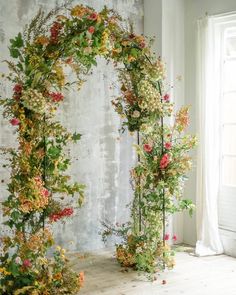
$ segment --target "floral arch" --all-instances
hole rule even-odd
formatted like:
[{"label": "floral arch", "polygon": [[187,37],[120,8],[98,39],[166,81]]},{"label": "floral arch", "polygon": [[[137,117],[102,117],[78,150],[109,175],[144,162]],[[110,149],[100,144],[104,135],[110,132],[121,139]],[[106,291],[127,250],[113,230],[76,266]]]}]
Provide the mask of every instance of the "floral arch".
[{"label": "floral arch", "polygon": [[[80,87],[92,67],[96,65],[96,57],[101,56],[112,62],[118,71],[121,88],[121,95],[112,102],[117,113],[124,119],[123,128],[139,134],[139,142],[136,147],[138,158],[138,162],[131,172],[134,197],[131,207],[131,222],[117,227],[105,223],[104,238],[113,233],[122,237],[122,242],[117,247],[117,259],[121,264],[152,273],[161,268],[173,266],[173,254],[166,242],[168,235],[165,231],[165,223],[167,214],[193,207],[190,201],[182,199],[182,188],[186,172],[192,167],[188,152],[195,144],[195,137],[183,135],[188,123],[188,108],[184,107],[174,115],[175,119],[173,124],[166,124],[164,118],[173,116],[173,105],[164,84],[164,68],[162,62],[151,53],[150,46],[145,38],[121,27],[122,20],[116,12],[105,8],[99,14],[91,8],[79,5],[72,8],[65,7],[53,10],[47,16],[41,10],[27,27],[23,34],[19,33],[15,39],[10,40],[10,54],[14,61],[8,61],[10,73],[6,78],[14,84],[12,97],[0,99],[4,109],[4,115],[15,128],[19,145],[18,149],[8,149],[3,152],[10,154],[11,181],[8,185],[9,196],[3,203],[3,212],[6,219],[5,225],[10,228],[11,234],[1,239],[0,294],[76,294],[83,283],[83,273],[78,274],[70,269],[63,249],[54,246],[51,225],[72,215],[74,208],[69,204],[77,199],[78,206],[82,205],[84,185],[70,182],[70,177],[65,173],[71,162],[64,150],[68,143],[78,141],[82,135],[77,133],[71,134],[55,119],[55,113],[59,105],[65,99],[62,91],[72,83],[66,80],[63,69],[63,65],[69,65],[77,77],[76,83]],[[53,245],[53,256],[46,255]],[[70,16],[66,16],[65,9],[69,11]]]}]

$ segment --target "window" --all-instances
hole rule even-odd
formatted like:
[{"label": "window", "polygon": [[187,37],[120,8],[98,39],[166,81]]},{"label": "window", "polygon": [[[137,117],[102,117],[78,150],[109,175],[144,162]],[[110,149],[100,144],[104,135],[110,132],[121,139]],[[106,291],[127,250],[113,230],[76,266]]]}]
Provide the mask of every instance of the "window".
[{"label": "window", "polygon": [[220,58],[221,67],[220,92],[220,180],[219,203],[219,226],[222,230],[236,233],[236,23],[233,21],[228,23],[224,23],[219,26],[220,30],[220,34],[218,36],[221,43]]}]

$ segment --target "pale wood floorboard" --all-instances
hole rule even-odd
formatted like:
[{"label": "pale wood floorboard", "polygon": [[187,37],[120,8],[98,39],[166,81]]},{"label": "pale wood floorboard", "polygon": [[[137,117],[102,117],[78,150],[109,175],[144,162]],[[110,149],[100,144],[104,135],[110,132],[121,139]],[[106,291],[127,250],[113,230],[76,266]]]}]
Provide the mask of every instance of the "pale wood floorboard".
[{"label": "pale wood floorboard", "polygon": [[[179,252],[176,256],[176,265],[175,270],[167,271],[157,276],[157,280],[152,283],[142,276],[138,276],[135,271],[123,272],[113,256],[111,251],[105,251],[95,254],[90,254],[84,259],[73,258],[73,263],[74,267],[79,270],[84,270],[86,279],[85,285],[79,294],[82,295],[176,295],[180,294],[189,295],[236,295],[236,259],[224,255],[200,258],[185,252]],[[167,284],[162,285],[162,279],[166,280]]]}]

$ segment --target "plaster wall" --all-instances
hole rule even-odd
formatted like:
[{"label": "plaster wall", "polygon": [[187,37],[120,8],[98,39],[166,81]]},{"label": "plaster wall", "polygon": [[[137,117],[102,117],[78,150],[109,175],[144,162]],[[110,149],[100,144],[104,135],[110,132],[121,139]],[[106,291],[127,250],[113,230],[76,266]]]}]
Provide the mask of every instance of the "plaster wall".
[{"label": "plaster wall", "polygon": [[[70,148],[70,152],[73,162],[70,172],[73,179],[86,184],[86,197],[84,206],[79,210],[77,215],[68,224],[56,226],[55,231],[56,240],[71,251],[100,249],[104,246],[98,233],[101,227],[100,222],[107,219],[113,222],[123,222],[129,218],[129,210],[125,207],[132,200],[132,192],[129,181],[129,171],[136,161],[132,144],[137,139],[131,137],[127,132],[121,135],[117,132],[121,125],[120,119],[113,109],[111,99],[119,94],[119,84],[116,73],[111,64],[107,65],[104,60],[98,58],[98,65],[93,71],[93,75],[89,76],[81,91],[72,90],[65,93],[66,98],[58,115],[64,126],[73,132],[77,131],[83,135],[79,144]],[[0,0],[0,60],[9,59],[8,49],[9,39],[17,35],[34,16],[40,7],[47,11],[53,8],[56,4],[64,1],[49,0]],[[83,1],[73,1],[73,4],[85,4],[100,10],[105,5],[114,9],[125,18],[129,18],[134,25],[136,32],[143,33],[143,0],[91,0]],[[16,136],[12,134],[14,129],[0,116],[0,147],[7,147],[15,146]],[[6,184],[9,179],[9,172],[0,165],[0,179],[5,181],[0,185],[0,199],[2,200],[7,197]],[[2,95],[10,96],[12,86],[6,84],[2,86]],[[0,72],[4,74],[7,70],[6,65],[0,62]],[[4,164],[4,158],[0,157],[0,164]],[[113,83],[116,87],[110,88]],[[0,213],[0,223],[2,218]]]}]

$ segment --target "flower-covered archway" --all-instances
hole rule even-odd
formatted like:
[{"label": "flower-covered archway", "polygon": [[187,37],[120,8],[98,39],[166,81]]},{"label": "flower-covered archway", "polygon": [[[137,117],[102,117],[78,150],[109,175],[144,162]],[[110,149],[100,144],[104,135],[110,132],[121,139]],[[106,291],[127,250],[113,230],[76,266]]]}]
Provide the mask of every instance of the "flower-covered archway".
[{"label": "flower-covered archway", "polygon": [[[5,152],[10,153],[11,180],[8,186],[9,196],[3,204],[6,220],[5,224],[11,229],[12,234],[2,238],[2,247],[0,275],[0,294],[76,294],[83,283],[83,273],[78,274],[70,269],[63,249],[54,246],[51,225],[72,215],[74,210],[71,204],[77,199],[78,206],[82,205],[84,185],[70,182],[70,177],[65,173],[71,162],[64,150],[68,143],[78,141],[82,135],[77,133],[71,134],[54,118],[59,104],[64,101],[63,89],[70,86],[71,82],[66,80],[63,67],[68,64],[77,76],[77,81],[79,88],[85,77],[96,63],[96,57],[101,56],[112,62],[119,72],[121,95],[113,102],[116,112],[124,119],[123,128],[139,134],[139,143],[136,147],[138,156],[137,166],[132,169],[131,176],[134,192],[134,199],[131,206],[131,222],[116,228],[106,223],[105,236],[114,233],[122,236],[123,240],[117,247],[117,259],[124,265],[151,272],[164,266],[173,267],[173,254],[166,242],[165,224],[166,214],[192,208],[191,202],[181,199],[183,182],[186,171],[190,169],[190,159],[187,153],[195,145],[195,138],[183,134],[188,124],[188,108],[184,107],[177,113],[173,124],[166,125],[163,118],[173,116],[173,106],[164,86],[164,68],[162,62],[152,54],[147,39],[121,27],[122,20],[116,12],[105,8],[99,14],[91,8],[79,5],[68,9],[70,16],[56,9],[45,15],[41,10],[27,27],[23,34],[19,33],[14,39],[10,40],[10,54],[14,61],[8,61],[10,73],[7,77],[13,84],[13,97],[1,99],[4,110],[4,115],[15,128],[19,145],[18,149],[11,149]],[[53,245],[53,256],[47,254]]]}]

